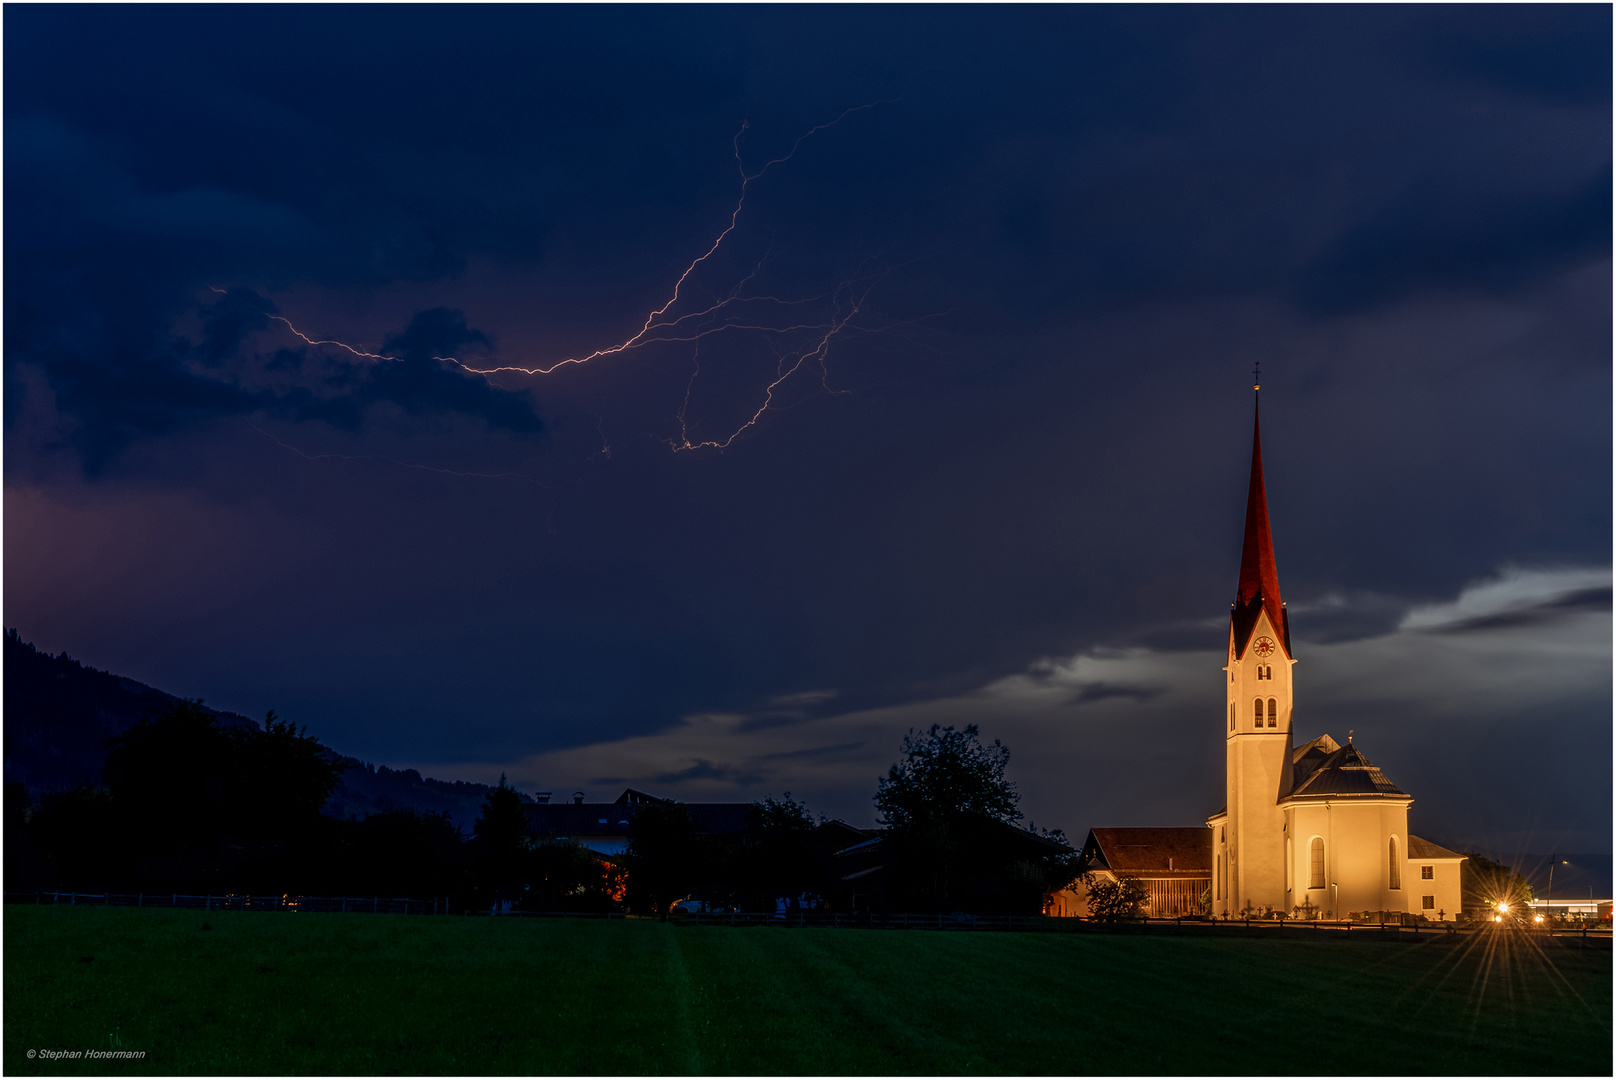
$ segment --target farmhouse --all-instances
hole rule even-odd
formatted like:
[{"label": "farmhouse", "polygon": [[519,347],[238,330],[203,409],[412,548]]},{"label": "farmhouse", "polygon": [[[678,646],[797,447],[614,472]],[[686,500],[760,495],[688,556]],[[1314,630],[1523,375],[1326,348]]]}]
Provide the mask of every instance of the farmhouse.
[{"label": "farmhouse", "polygon": [[[1133,880],[1144,889],[1146,913],[1153,917],[1169,918],[1201,913],[1204,894],[1210,884],[1211,852],[1206,828],[1200,826],[1155,828],[1124,828],[1098,827],[1090,830],[1081,853],[1088,873],[1099,880]],[[1048,915],[1087,915],[1087,904],[1080,890],[1053,896]]]},{"label": "farmhouse", "polygon": [[[552,802],[548,793],[542,793],[537,803],[524,805],[529,834],[534,837],[552,840],[572,841],[601,855],[618,855],[627,850],[631,824],[639,808],[651,804],[668,803],[672,801],[629,788],[612,803],[585,803],[585,792],[576,792],[569,803]],[[749,803],[683,803],[696,834],[710,836],[739,836],[747,831],[754,806]]]}]

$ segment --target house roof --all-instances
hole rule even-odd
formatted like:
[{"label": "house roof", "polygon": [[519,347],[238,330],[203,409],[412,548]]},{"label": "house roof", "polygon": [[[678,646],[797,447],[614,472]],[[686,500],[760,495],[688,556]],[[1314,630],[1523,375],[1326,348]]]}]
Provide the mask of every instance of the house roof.
[{"label": "house roof", "polygon": [[854,845],[872,835],[871,831],[856,828],[839,819],[830,819],[822,822],[812,830],[812,835],[823,842],[843,846]]},{"label": "house roof", "polygon": [[1270,621],[1281,637],[1286,656],[1292,656],[1287,617],[1279,590],[1264,483],[1260,437],[1260,414],[1254,417],[1253,448],[1242,556],[1236,599],[1231,612],[1231,626],[1237,659],[1242,656],[1262,611],[1267,610]]},{"label": "house roof", "polygon": [[1326,735],[1293,752],[1294,769],[1291,799],[1363,796],[1389,796],[1406,797],[1406,793],[1397,787],[1351,743],[1344,747],[1337,746],[1332,750],[1325,748],[1335,744]]},{"label": "house roof", "polygon": [[633,807],[606,803],[550,803],[546,804],[528,804],[523,806],[530,832],[563,836],[625,836],[633,817]]},{"label": "house roof", "polygon": [[1212,864],[1211,831],[1206,826],[1153,828],[1099,827],[1091,829],[1083,850],[1084,858],[1120,875],[1204,877],[1210,874]]},{"label": "house roof", "polygon": [[1412,859],[1464,859],[1468,857],[1447,849],[1420,837],[1411,834],[1407,837],[1408,843],[1407,858]]},{"label": "house roof", "polygon": [[[646,805],[674,802],[629,789],[613,803],[552,803],[524,805],[529,831],[541,835],[570,836],[623,836],[627,834],[636,814]],[[752,803],[683,803],[696,833],[712,835],[735,835],[747,831],[754,808]]]}]

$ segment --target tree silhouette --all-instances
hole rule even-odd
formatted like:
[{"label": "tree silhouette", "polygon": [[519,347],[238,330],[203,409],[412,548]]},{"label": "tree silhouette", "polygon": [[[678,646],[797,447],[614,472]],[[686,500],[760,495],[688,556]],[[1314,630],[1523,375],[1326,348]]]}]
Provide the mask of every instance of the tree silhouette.
[{"label": "tree silhouette", "polygon": [[498,785],[488,791],[480,814],[475,824],[474,840],[477,850],[479,884],[496,900],[517,900],[523,890],[527,833],[527,822],[520,794],[508,782],[506,775],[502,773]]},{"label": "tree silhouette", "polygon": [[1107,922],[1127,918],[1137,918],[1144,914],[1147,898],[1146,890],[1138,881],[1131,879],[1115,879],[1091,872],[1082,874],[1081,880],[1087,891],[1088,910],[1091,918]]},{"label": "tree silhouette", "polygon": [[935,828],[938,823],[960,813],[1005,822],[1020,821],[1016,787],[1003,778],[1010,750],[997,740],[986,746],[980,741],[978,725],[972,724],[957,732],[953,727],[933,724],[928,731],[918,733],[912,729],[901,744],[902,761],[891,766],[887,776],[879,780],[875,801],[882,823],[895,830]]},{"label": "tree silhouette", "polygon": [[701,879],[703,858],[690,817],[682,803],[656,802],[638,806],[630,826],[628,847],[622,858],[628,869],[627,901],[632,910],[656,913],[665,919],[672,904],[686,895],[693,884]]},{"label": "tree silhouette", "polygon": [[104,773],[127,849],[141,858],[145,876],[195,882],[224,878],[225,885],[294,887],[314,869],[328,827],[318,812],[338,781],[340,769],[320,742],[269,712],[263,730],[220,727],[216,716],[198,701],[185,701],[158,717],[141,722],[111,741]]},{"label": "tree silhouette", "polygon": [[1026,877],[1026,870],[1005,863],[1004,827],[1020,819],[1016,787],[1003,777],[1010,750],[1001,743],[982,744],[976,724],[961,729],[935,724],[922,733],[911,729],[902,742],[902,757],[879,782],[874,800],[893,852],[895,899],[907,905],[946,910],[963,903],[975,903],[975,883],[986,878]]},{"label": "tree silhouette", "polygon": [[795,800],[787,790],[781,800],[771,795],[756,803],[751,814],[752,831],[733,858],[738,871],[734,876],[743,907],[772,909],[776,900],[782,897],[796,898],[809,893],[818,894],[825,888],[820,869],[809,839],[818,822],[805,803]]}]

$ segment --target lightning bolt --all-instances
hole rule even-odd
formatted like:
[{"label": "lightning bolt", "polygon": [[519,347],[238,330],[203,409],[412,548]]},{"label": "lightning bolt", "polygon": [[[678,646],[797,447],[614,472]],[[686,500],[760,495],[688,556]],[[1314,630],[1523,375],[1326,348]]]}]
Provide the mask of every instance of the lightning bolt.
[{"label": "lightning bolt", "polygon": [[[505,364],[482,367],[456,357],[432,357],[484,378],[506,375],[535,377],[625,354],[655,344],[691,344],[693,349],[693,370],[678,414],[679,436],[665,441],[675,452],[708,448],[722,450],[759,423],[776,403],[777,390],[804,369],[819,368],[822,388],[834,394],[829,385],[826,358],[830,347],[860,313],[879,276],[873,279],[861,273],[826,295],[793,300],[746,294],[747,286],[762,268],[762,262],[718,299],[696,310],[675,313],[694,274],[717,254],[738,227],[752,187],[772,169],[791,161],[805,141],[856,113],[892,102],[878,101],[847,108],[835,118],[815,126],[798,136],[788,151],[748,173],[741,148],[741,139],[751,126],[744,120],[731,141],[741,185],[728,222],[705,251],[694,258],[679,274],[666,301],[649,312],[638,330],[623,340],[582,355],[529,365]],[[807,345],[780,353],[773,378],[763,389],[761,405],[734,430],[723,438],[696,438],[690,434],[687,418],[692,388],[700,372],[699,353],[701,340],[728,331],[749,331],[781,338],[807,338]],[[335,347],[365,361],[392,362],[400,358],[359,348],[339,340],[312,337],[282,315],[269,315],[310,347]],[[767,315],[827,300],[832,305],[830,316],[818,320],[787,322]]]}]

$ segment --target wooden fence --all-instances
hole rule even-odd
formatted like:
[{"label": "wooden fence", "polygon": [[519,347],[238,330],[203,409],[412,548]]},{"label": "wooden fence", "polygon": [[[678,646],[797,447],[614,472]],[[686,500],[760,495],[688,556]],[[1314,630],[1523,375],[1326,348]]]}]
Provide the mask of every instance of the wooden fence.
[{"label": "wooden fence", "polygon": [[[1408,925],[1319,920],[1213,919],[1204,917],[1144,918],[1106,922],[1043,916],[989,916],[960,913],[948,914],[799,911],[786,914],[761,912],[679,912],[670,918],[671,923],[696,927],[754,927],[901,930],[1128,934],[1132,933],[1251,937],[1292,940],[1457,940],[1496,930],[1493,924],[1413,923]],[[172,908],[215,910],[431,915],[451,913],[447,899],[276,896],[252,896],[244,894],[108,893],[48,892],[4,893],[5,903]],[[1612,933],[1609,928],[1500,928],[1579,947],[1611,948]],[[517,918],[656,919],[619,913],[531,912],[511,910],[500,914]],[[492,911],[460,909],[456,914],[491,915]]]},{"label": "wooden fence", "polygon": [[447,899],[278,896],[254,896],[245,894],[109,893],[101,894],[49,891],[30,893],[5,893],[5,903],[22,903],[101,906],[179,908],[210,910],[235,910],[344,913],[407,914],[447,914],[449,910]]}]

